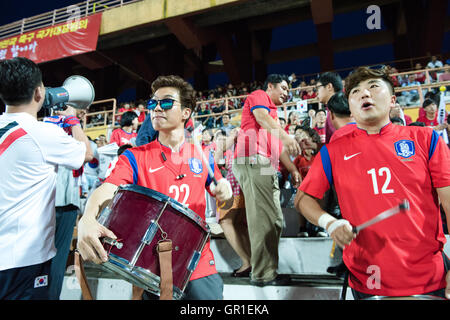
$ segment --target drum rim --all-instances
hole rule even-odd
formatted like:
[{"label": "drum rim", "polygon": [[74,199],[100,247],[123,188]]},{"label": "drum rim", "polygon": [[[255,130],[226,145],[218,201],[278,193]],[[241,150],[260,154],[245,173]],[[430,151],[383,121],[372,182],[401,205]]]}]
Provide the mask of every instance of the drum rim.
[{"label": "drum rim", "polygon": [[402,300],[402,297],[404,300],[408,300],[408,298],[422,298],[422,300],[446,300],[438,296],[433,295],[415,294],[417,295],[403,296],[379,296],[377,295],[373,296],[363,299],[364,300],[390,300],[388,299],[395,300]]},{"label": "drum rim", "polygon": [[[107,269],[117,273],[123,280],[133,284],[156,295],[160,296],[159,282],[160,284],[160,277],[156,275],[149,270],[137,266],[131,267],[127,260],[113,254],[110,254],[108,262],[101,263]],[[179,300],[183,297],[183,291],[175,285],[173,285],[173,295],[174,299]],[[150,283],[155,283],[155,286],[150,285]]]},{"label": "drum rim", "polygon": [[174,199],[162,193],[155,190],[138,185],[132,184],[128,184],[124,185],[120,185],[118,191],[122,190],[136,192],[154,198],[163,202],[169,202],[170,205],[198,224],[202,229],[209,234],[210,230],[209,226],[204,219],[203,219],[196,213],[192,210],[182,204]]}]

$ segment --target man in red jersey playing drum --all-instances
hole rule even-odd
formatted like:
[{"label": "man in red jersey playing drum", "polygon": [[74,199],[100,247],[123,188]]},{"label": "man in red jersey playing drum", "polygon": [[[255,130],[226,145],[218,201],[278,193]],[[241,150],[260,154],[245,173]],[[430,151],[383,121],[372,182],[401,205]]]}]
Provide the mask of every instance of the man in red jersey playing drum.
[{"label": "man in red jersey playing drum", "polygon": [[[450,298],[450,273],[448,269],[448,259],[443,252],[445,241],[439,207],[439,200],[445,210],[447,221],[450,220],[450,153],[448,148],[436,132],[429,128],[396,126],[389,121],[389,109],[395,106],[396,98],[390,77],[383,71],[361,67],[346,78],[346,91],[351,112],[358,126],[353,131],[323,147],[314,162],[306,178],[300,186],[295,205],[312,223],[324,227],[339,246],[343,247],[343,260],[349,271],[349,284],[356,299],[363,299],[373,295],[390,296],[404,296],[428,294]],[[371,219],[381,212],[396,206],[405,199],[410,202],[410,210],[370,226],[356,234],[352,232],[352,226],[357,226]],[[335,186],[343,219],[336,219],[320,208],[317,201],[331,185]]]},{"label": "man in red jersey playing drum", "polygon": [[[115,239],[115,235],[109,230],[97,222],[95,218],[101,205],[112,198],[119,185],[124,184],[136,184],[162,193],[185,205],[205,219],[205,189],[219,201],[232,200],[232,192],[230,184],[222,177],[216,164],[214,164],[214,175],[218,185],[211,184],[211,179],[208,175],[207,165],[202,158],[201,151],[192,144],[185,142],[184,125],[189,118],[195,105],[194,95],[192,86],[182,79],[176,76],[160,76],[152,84],[153,95],[148,105],[153,126],[159,133],[158,139],[144,145],[126,150],[120,157],[113,171],[103,184],[93,192],[86,205],[86,209],[78,227],[78,249],[84,259],[98,263],[107,261],[107,254],[98,238],[105,236]],[[214,300],[223,298],[223,282],[215,267],[215,260],[208,241],[204,248],[197,266],[192,275],[185,291],[185,299],[207,299]]]}]

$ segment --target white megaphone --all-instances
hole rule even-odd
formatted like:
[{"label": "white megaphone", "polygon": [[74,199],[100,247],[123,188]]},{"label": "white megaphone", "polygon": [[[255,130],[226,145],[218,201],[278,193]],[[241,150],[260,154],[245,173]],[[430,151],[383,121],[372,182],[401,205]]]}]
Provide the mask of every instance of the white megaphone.
[{"label": "white megaphone", "polygon": [[44,108],[50,108],[57,109],[61,108],[65,105],[68,105],[77,109],[86,109],[93,103],[95,96],[95,91],[90,81],[83,76],[73,75],[65,80],[62,87],[53,88],[47,87],[45,98],[43,105]]}]

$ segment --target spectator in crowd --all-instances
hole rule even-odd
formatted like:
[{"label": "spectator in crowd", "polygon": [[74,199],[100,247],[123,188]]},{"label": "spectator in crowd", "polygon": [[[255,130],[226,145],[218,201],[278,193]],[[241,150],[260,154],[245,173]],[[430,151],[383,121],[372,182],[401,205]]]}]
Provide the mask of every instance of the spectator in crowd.
[{"label": "spectator in crowd", "polygon": [[135,110],[138,116],[138,121],[139,125],[142,125],[147,115],[148,111],[145,106],[143,102],[139,102],[138,105],[137,110]]},{"label": "spectator in crowd", "polygon": [[222,119],[222,125],[219,129],[225,131],[227,136],[231,134],[229,133],[236,127],[230,123],[230,114],[223,114]]},{"label": "spectator in crowd", "polygon": [[[326,106],[328,102],[332,95],[338,92],[342,91],[343,87],[342,86],[342,80],[340,76],[336,73],[328,72],[324,72],[326,73],[321,74],[316,84],[317,95],[319,102]],[[327,117],[325,128],[325,142],[328,143],[332,135],[336,129],[333,127],[329,114]]]},{"label": "spectator in crowd", "polygon": [[[426,67],[429,69],[442,68],[443,66],[443,65],[442,61],[438,60],[436,56],[434,55],[430,57],[432,58],[431,59],[428,63]],[[430,75],[434,81],[436,81],[442,73],[442,71],[432,72],[431,70]]]},{"label": "spectator in crowd", "polygon": [[202,142],[201,146],[205,153],[209,154],[211,151],[213,155],[216,149],[216,144],[213,140],[214,135],[212,129],[205,128],[202,132]]},{"label": "spectator in crowd", "polygon": [[[450,218],[450,151],[434,130],[392,125],[389,120],[389,109],[395,104],[395,96],[391,78],[384,71],[361,67],[347,77],[345,92],[349,99],[350,110],[358,126],[352,133],[334,141],[322,148],[299,189],[295,205],[312,223],[323,226],[340,247],[344,248],[343,259],[349,271],[348,281],[355,299],[363,299],[372,295],[395,296],[406,296],[418,294],[428,294],[450,298],[450,271],[446,271],[444,262],[447,258],[443,252],[444,237],[439,209],[439,197],[449,222]],[[409,202],[409,213],[400,214],[355,233],[351,228],[365,222],[379,213],[396,206],[406,198]],[[336,219],[321,209],[317,201],[331,185],[335,185],[342,212],[342,219]],[[369,267],[377,267],[376,274],[367,271]],[[381,180],[388,175],[389,180]],[[401,161],[408,158],[414,161]]]},{"label": "spectator in crowd", "polygon": [[295,88],[297,85],[298,80],[295,73],[291,73],[291,74],[288,78],[289,84],[289,88]]},{"label": "spectator in crowd", "polygon": [[405,125],[409,125],[412,121],[411,117],[403,112],[403,110],[399,103],[396,102],[395,107],[391,108],[390,113],[390,118],[400,118]]},{"label": "spectator in crowd", "polygon": [[315,125],[313,129],[319,134],[320,138],[322,143],[325,143],[326,138],[325,127],[327,116],[326,110],[324,109],[320,109],[316,112],[315,117]]},{"label": "spectator in crowd", "polygon": [[[49,291],[50,291],[50,300],[59,300],[62,289],[66,267],[72,241],[74,228],[76,224],[77,218],[81,208],[80,186],[81,182],[81,177],[84,171],[82,166],[79,170],[72,170],[60,165],[57,172],[55,206],[56,216],[55,241],[56,254],[51,263]],[[73,137],[72,130],[73,126],[78,124],[77,117],[67,121],[65,117],[61,117],[60,123],[54,123],[63,128],[66,133]],[[78,118],[83,114],[83,110],[76,110]],[[96,144],[90,141],[92,151],[92,144]],[[46,117],[43,122],[47,122]]]},{"label": "spectator in crowd", "polygon": [[124,113],[130,111],[134,111],[134,108],[131,103],[127,102],[123,103],[122,103],[118,111],[120,113]]},{"label": "spectator in crowd", "polygon": [[431,55],[431,59],[428,63],[426,67],[430,69],[436,68],[440,68],[444,66],[443,65],[442,61],[438,60],[437,57],[437,56],[433,55],[432,57]]},{"label": "spectator in crowd", "polygon": [[204,127],[209,128],[213,128],[213,120],[214,120],[212,116],[210,116],[211,114],[211,110],[207,109],[207,107],[206,103],[201,103],[200,106],[201,109],[197,112],[197,116],[203,116],[198,119]]},{"label": "spectator in crowd", "polygon": [[115,129],[112,133],[110,139],[110,143],[116,143],[119,147],[125,144],[130,144],[133,138],[138,137],[136,132],[138,125],[138,118],[137,114],[133,111],[128,111],[123,114],[120,122],[121,128]]},{"label": "spectator in crowd", "polygon": [[351,132],[356,128],[356,124],[351,114],[348,104],[347,98],[343,92],[336,92],[329,100],[328,107],[330,114],[330,118],[334,127],[337,129],[330,140],[331,142],[338,138]]},{"label": "spectator in crowd", "polygon": [[263,89],[252,92],[246,99],[242,113],[241,129],[239,133],[232,170],[240,185],[246,201],[246,213],[251,245],[251,262],[252,270],[251,283],[258,286],[273,285],[285,285],[290,282],[290,278],[277,274],[278,262],[278,245],[280,240],[283,223],[283,217],[280,205],[280,192],[277,176],[278,161],[281,160],[285,166],[292,173],[294,185],[299,183],[300,175],[290,160],[289,155],[298,155],[301,150],[297,142],[286,133],[279,125],[277,121],[277,106],[285,102],[288,92],[287,77],[280,75],[269,75],[266,80]]},{"label": "spectator in crowd", "polygon": [[[406,91],[402,91],[401,94],[404,99],[402,99],[402,102],[407,105],[412,105],[418,102],[419,100],[419,93],[417,89],[412,89],[414,90]],[[415,79],[415,74],[411,74],[407,76],[409,77],[408,78],[407,82],[403,83],[401,87],[418,86],[421,84]]]},{"label": "spectator in crowd", "polygon": [[[439,82],[450,81],[450,65],[448,64],[446,64],[443,66],[447,68],[445,70],[444,68],[444,73],[440,74],[439,79],[438,77]],[[449,87],[450,86],[447,86],[447,91]]]},{"label": "spectator in crowd", "polygon": [[422,107],[425,111],[425,115],[421,116],[420,115],[417,121],[425,123],[425,125],[432,128],[437,131],[443,130],[447,128],[447,124],[446,123],[440,124],[438,123],[437,118],[437,106],[435,100],[429,99],[425,99],[422,105]]},{"label": "spectator in crowd", "polygon": [[300,124],[300,119],[298,111],[294,110],[292,111],[290,111],[288,117],[288,122],[286,126],[284,127],[285,131],[289,133],[289,129],[291,126],[294,130],[295,132],[295,127]]},{"label": "spectator in crowd", "polygon": [[[85,213],[79,222],[78,231],[78,249],[84,260],[100,263],[107,260],[107,253],[102,246],[99,237],[106,236],[117,239],[113,233],[97,222],[95,218],[102,203],[111,200],[119,185],[133,183],[162,193],[186,204],[204,220],[205,206],[204,190],[209,190],[220,202],[233,200],[231,186],[220,174],[217,165],[213,164],[215,177],[218,182],[215,188],[211,189],[211,179],[208,179],[208,170],[204,169],[200,172],[191,169],[190,165],[195,158],[198,165],[205,168],[207,164],[202,159],[194,145],[185,142],[184,126],[195,106],[195,100],[193,90],[191,85],[179,77],[170,75],[158,77],[152,84],[152,97],[149,104],[150,113],[154,129],[159,132],[158,139],[139,147],[125,150],[121,155],[113,171],[103,184],[93,192],[86,205]],[[208,240],[202,252],[197,265],[184,292],[184,299],[202,300],[206,299],[215,300],[223,298],[223,282],[215,267],[214,257]],[[173,191],[173,187],[179,188],[182,183],[187,192],[185,197]],[[143,299],[149,299],[153,298],[150,293],[144,292]],[[147,168],[151,167],[160,169],[152,174]],[[135,159],[135,166],[130,166],[130,159]],[[186,173],[180,180],[180,172]],[[180,168],[180,158],[182,162]]]},{"label": "spectator in crowd", "polygon": [[303,120],[302,125],[303,126],[309,126],[310,128],[314,128],[316,124],[315,120],[316,116],[316,109],[312,108],[313,107],[308,106],[309,110],[308,111],[308,116]]},{"label": "spectator in crowd", "polygon": [[308,87],[305,92],[302,96],[302,99],[305,100],[313,99],[317,97],[317,93],[314,91],[312,87]]},{"label": "spectator in crowd", "polygon": [[246,220],[245,203],[244,196],[241,190],[240,186],[233,173],[232,168],[233,157],[238,135],[239,128],[234,128],[228,136],[223,136],[218,140],[215,158],[216,163],[223,164],[226,171],[226,178],[230,183],[233,191],[234,201],[232,207],[228,209],[224,209],[218,208],[219,219],[219,223],[229,244],[240,258],[242,263],[241,266],[233,271],[232,277],[249,277],[251,270],[251,251],[248,230]]},{"label": "spectator in crowd", "polygon": [[108,144],[108,142],[106,136],[104,134],[100,134],[97,139],[96,143],[98,148],[104,146]]},{"label": "spectator in crowd", "polygon": [[158,132],[154,129],[152,124],[151,117],[147,116],[141,126],[137,134],[136,141],[136,146],[140,146],[148,143],[152,141],[157,138],[158,134]]},{"label": "spectator in crowd", "polygon": [[[421,71],[414,74],[415,76],[416,81],[417,81],[422,84],[424,84],[426,80],[426,75],[425,71]],[[421,63],[416,63],[415,68],[415,70],[422,70],[425,68],[423,68]]]},{"label": "spectator in crowd", "polygon": [[84,164],[84,168],[82,176],[81,184],[82,194],[82,198],[87,198],[90,192],[98,186],[99,182],[98,176],[99,172],[99,156],[97,151],[98,147],[96,143],[89,138],[91,137],[88,136],[92,151],[93,151],[93,159],[90,161]]},{"label": "spectator in crowd", "polygon": [[6,105],[6,111],[0,117],[0,138],[2,142],[0,153],[0,179],[2,183],[0,190],[0,300],[44,300],[50,298],[50,282],[51,262],[56,253],[55,244],[55,192],[57,175],[56,166],[66,167],[75,171],[92,158],[92,152],[88,140],[81,127],[74,108],[70,107],[63,111],[58,111],[57,115],[65,117],[63,125],[72,126],[72,138],[62,128],[49,123],[37,122],[37,115],[44,102],[46,90],[43,83],[40,69],[33,61],[20,57],[0,61],[0,97]]},{"label": "spectator in crowd", "polygon": [[[303,181],[306,176],[314,160],[316,154],[318,150],[318,146],[322,144],[319,134],[313,129],[309,127],[301,127],[299,126],[296,130],[295,137],[299,145],[303,141],[308,141],[308,145],[310,145],[310,147],[302,149],[302,153],[296,157],[293,162],[300,174]],[[299,211],[299,226],[300,224],[298,235],[300,237],[326,237],[327,235],[323,228],[319,228],[313,225],[306,220],[303,215]],[[296,192],[295,191],[291,198],[292,208],[293,206],[293,199],[295,199]]]}]

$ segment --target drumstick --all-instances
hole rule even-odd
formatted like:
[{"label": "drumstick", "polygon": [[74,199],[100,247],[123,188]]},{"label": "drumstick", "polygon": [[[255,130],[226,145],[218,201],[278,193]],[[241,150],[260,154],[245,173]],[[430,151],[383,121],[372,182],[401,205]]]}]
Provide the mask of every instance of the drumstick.
[{"label": "drumstick", "polygon": [[405,212],[409,210],[410,208],[408,200],[405,199],[398,205],[379,214],[373,218],[366,222],[357,226],[353,226],[352,230],[354,234],[358,234],[361,230],[381,221],[391,217],[401,212]]},{"label": "drumstick", "polygon": [[206,156],[203,151],[203,150],[200,145],[195,142],[195,139],[193,139],[194,141],[194,145],[197,149],[197,150],[202,156],[204,162],[206,163],[209,176],[212,180],[217,187],[217,181],[214,176],[214,173]]}]

